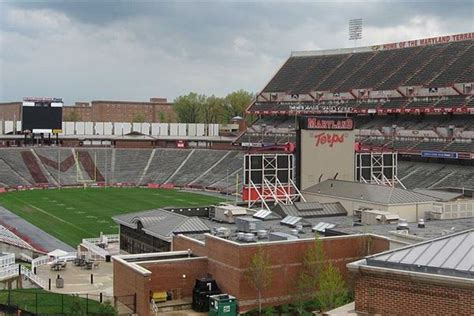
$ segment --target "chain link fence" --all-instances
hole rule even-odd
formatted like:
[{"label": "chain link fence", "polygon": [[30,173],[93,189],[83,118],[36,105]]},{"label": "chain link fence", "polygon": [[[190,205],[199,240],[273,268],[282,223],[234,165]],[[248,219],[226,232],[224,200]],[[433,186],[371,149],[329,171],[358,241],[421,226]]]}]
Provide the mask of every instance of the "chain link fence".
[{"label": "chain link fence", "polygon": [[120,297],[103,295],[102,293],[98,294],[76,294],[72,295],[48,292],[43,290],[33,289],[16,289],[12,290],[6,290],[0,291],[0,310],[9,315],[17,315],[17,311],[22,311],[21,315],[119,315],[129,315],[134,313],[136,308],[136,299],[135,295]]}]

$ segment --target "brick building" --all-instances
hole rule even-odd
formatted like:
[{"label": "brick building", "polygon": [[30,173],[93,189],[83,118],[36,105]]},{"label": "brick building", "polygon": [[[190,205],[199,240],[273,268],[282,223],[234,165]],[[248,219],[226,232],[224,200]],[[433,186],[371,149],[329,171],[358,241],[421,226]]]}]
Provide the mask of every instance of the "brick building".
[{"label": "brick building", "polygon": [[[279,305],[295,300],[297,275],[302,269],[303,256],[310,245],[314,242],[313,238],[300,239],[288,241],[270,241],[254,243],[240,243],[207,234],[203,242],[184,235],[178,235],[173,237],[171,252],[118,256],[114,257],[114,296],[136,295],[136,312],[140,315],[150,315],[150,298],[152,293],[167,291],[180,294],[177,298],[191,298],[195,279],[210,276],[216,280],[217,284],[223,292],[237,297],[240,311],[247,311],[257,306],[257,294],[255,288],[246,280],[245,275],[252,257],[260,246],[270,256],[273,279],[271,287],[262,293],[262,305],[267,306]],[[323,247],[328,260],[338,267],[346,279],[348,275],[346,264],[364,257],[367,253],[367,236],[358,236],[343,236],[323,238]],[[369,252],[375,253],[387,250],[389,246],[389,241],[383,237],[373,236]]]},{"label": "brick building", "polygon": [[166,98],[151,98],[149,102],[119,101],[108,101],[102,100],[92,101],[89,103],[79,102],[72,106],[63,107],[63,118],[67,121],[81,121],[106,122],[174,122],[176,119],[172,103],[168,103]]},{"label": "brick building", "polygon": [[[74,106],[63,106],[63,121],[108,122],[176,122],[176,117],[172,103],[168,103],[166,98],[150,98],[150,102],[122,101],[113,101],[99,100],[88,102],[76,102]],[[21,110],[22,102],[10,102],[6,103],[0,103],[0,120],[21,120]]]},{"label": "brick building", "polygon": [[6,121],[8,120],[13,121],[17,121],[21,119],[21,108],[22,102],[7,102],[3,103],[0,103],[0,121]]},{"label": "brick building", "polygon": [[355,289],[355,312],[363,314],[401,315],[474,315],[474,229],[445,236],[372,256],[362,260],[348,264],[349,271],[354,275]]}]

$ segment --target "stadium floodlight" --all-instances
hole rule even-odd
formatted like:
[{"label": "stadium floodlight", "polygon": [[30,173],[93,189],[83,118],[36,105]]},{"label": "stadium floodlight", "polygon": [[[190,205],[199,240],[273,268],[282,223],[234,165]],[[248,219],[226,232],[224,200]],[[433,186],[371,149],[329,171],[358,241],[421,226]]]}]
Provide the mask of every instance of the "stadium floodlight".
[{"label": "stadium floodlight", "polygon": [[355,40],[362,39],[362,34],[363,20],[360,18],[356,18],[358,19],[353,19],[349,20],[349,40]]}]

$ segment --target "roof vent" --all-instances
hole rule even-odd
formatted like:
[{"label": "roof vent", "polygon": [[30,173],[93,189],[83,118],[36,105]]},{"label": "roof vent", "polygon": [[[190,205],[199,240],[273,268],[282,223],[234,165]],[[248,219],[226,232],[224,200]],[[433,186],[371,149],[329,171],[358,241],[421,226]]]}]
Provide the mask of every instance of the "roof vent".
[{"label": "roof vent", "polygon": [[291,231],[291,235],[296,236],[298,236],[298,232],[299,233],[297,229],[292,229]]},{"label": "roof vent", "polygon": [[419,219],[418,222],[418,228],[425,228],[425,223],[424,219]]},{"label": "roof vent", "polygon": [[395,229],[398,230],[404,230],[408,231],[409,229],[408,224],[406,219],[399,219],[397,228]]},{"label": "roof vent", "polygon": [[268,231],[266,230],[259,230],[258,229],[257,234],[258,239],[262,239],[268,237]]},{"label": "roof vent", "polygon": [[243,240],[247,242],[255,242],[256,240],[256,236],[252,233],[246,233],[244,234],[244,238]]},{"label": "roof vent", "polygon": [[244,240],[245,233],[241,232],[238,232],[237,235],[237,240],[241,241]]}]

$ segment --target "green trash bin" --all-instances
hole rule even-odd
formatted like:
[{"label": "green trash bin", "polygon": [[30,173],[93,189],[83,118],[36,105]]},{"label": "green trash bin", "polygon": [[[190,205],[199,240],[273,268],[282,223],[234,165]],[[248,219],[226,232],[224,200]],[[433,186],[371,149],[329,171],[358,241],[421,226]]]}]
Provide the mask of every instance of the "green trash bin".
[{"label": "green trash bin", "polygon": [[226,294],[219,294],[217,295],[213,295],[209,297],[210,302],[209,307],[209,316],[237,316],[237,302],[236,298],[230,295]]}]

